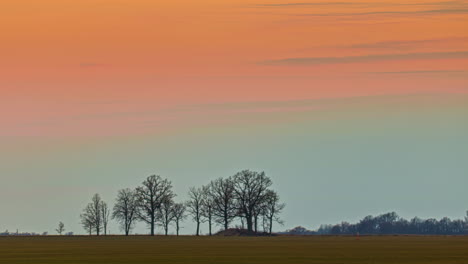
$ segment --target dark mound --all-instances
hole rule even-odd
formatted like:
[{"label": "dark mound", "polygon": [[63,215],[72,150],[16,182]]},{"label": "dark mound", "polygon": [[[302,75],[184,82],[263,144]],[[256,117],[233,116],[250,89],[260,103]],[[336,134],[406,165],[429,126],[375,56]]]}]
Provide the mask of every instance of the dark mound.
[{"label": "dark mound", "polygon": [[273,236],[265,232],[259,232],[249,231],[245,229],[234,228],[230,228],[230,229],[220,231],[215,234],[217,236]]}]

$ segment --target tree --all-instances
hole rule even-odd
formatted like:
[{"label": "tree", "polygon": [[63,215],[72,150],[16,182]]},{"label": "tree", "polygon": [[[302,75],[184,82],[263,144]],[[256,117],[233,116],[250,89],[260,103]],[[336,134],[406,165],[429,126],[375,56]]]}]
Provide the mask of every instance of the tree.
[{"label": "tree", "polygon": [[59,235],[63,235],[62,234],[65,230],[65,226],[63,222],[59,222],[58,228],[56,230]]},{"label": "tree", "polygon": [[104,235],[107,235],[107,228],[109,220],[110,215],[110,211],[108,208],[107,203],[106,203],[103,201],[101,201],[100,204],[100,208],[102,220],[102,224],[104,233]]},{"label": "tree", "polygon": [[280,224],[283,224],[282,220],[279,217],[279,215],[285,207],[285,203],[280,203],[279,195],[274,191],[268,189],[265,198],[262,214],[267,221],[268,231],[270,235],[272,234],[272,230],[273,222],[276,222]]},{"label": "tree", "polygon": [[361,234],[372,234],[377,233],[378,225],[375,218],[371,215],[364,217],[357,225],[357,231]]},{"label": "tree", "polygon": [[468,233],[468,211],[466,212],[465,223],[465,227],[464,230],[465,228],[464,232],[467,233]]},{"label": "tree", "polygon": [[203,196],[203,200],[202,211],[201,213],[208,223],[209,230],[209,234],[211,237],[212,233],[213,213],[214,209],[214,201],[213,196],[211,190],[211,185],[207,185],[202,187]]},{"label": "tree", "polygon": [[103,224],[102,211],[102,203],[103,203],[99,194],[95,194],[92,198],[92,201],[86,206],[81,215],[82,224],[85,230],[89,231],[90,235],[93,228],[96,233],[97,236],[99,236],[102,229]]},{"label": "tree", "polygon": [[306,228],[301,226],[298,226],[294,228],[286,231],[286,233],[293,235],[309,235],[316,234],[318,233],[307,229]]},{"label": "tree", "polygon": [[133,229],[136,216],[137,206],[136,196],[134,191],[128,188],[119,190],[117,195],[116,202],[113,208],[112,218],[117,220],[119,223],[126,236],[128,236],[132,229]]},{"label": "tree", "polygon": [[172,212],[174,220],[174,222],[176,226],[176,232],[177,236],[179,236],[180,224],[180,222],[186,218],[186,214],[185,213],[186,208],[184,204],[182,203],[175,203],[172,208]]},{"label": "tree", "polygon": [[222,179],[224,178],[218,178],[210,183],[210,195],[212,200],[213,210],[213,215],[217,223],[222,224],[225,230],[229,229],[229,225],[236,216],[238,216],[238,209],[236,206],[235,194],[234,185],[232,178]]},{"label": "tree", "polygon": [[175,196],[172,191],[172,186],[171,182],[166,179],[162,179],[159,175],[153,175],[148,177],[144,182],[143,180],[142,186],[136,188],[136,194],[138,206],[137,215],[140,220],[146,223],[150,226],[150,232],[151,236],[154,236],[155,225],[157,219],[157,215],[163,201],[167,199],[171,199]]},{"label": "tree", "polygon": [[93,218],[95,231],[97,236],[99,236],[102,229],[102,212],[101,210],[102,202],[101,198],[99,194],[95,194],[92,198],[91,207],[92,216]]},{"label": "tree", "polygon": [[259,215],[259,210],[261,210],[261,205],[265,199],[268,188],[273,184],[270,178],[268,178],[264,172],[256,172],[248,170],[245,170],[238,173],[233,177],[234,187],[235,196],[238,203],[239,209],[245,219],[247,224],[247,228],[249,232],[253,232],[254,228],[254,221],[257,222],[255,217]]},{"label": "tree", "polygon": [[161,225],[164,229],[166,237],[167,236],[170,223],[171,223],[174,217],[173,214],[173,207],[174,203],[172,199],[167,198],[162,202],[160,207],[158,211],[158,217],[161,221]]},{"label": "tree", "polygon": [[94,228],[95,223],[93,214],[92,209],[92,204],[90,203],[84,208],[83,212],[80,216],[81,220],[81,223],[84,229],[91,235]]},{"label": "tree", "polygon": [[196,223],[196,236],[199,236],[200,230],[200,225],[203,220],[202,209],[204,203],[204,199],[203,191],[201,188],[197,188],[191,187],[189,191],[189,200],[187,203],[187,208],[193,219]]}]

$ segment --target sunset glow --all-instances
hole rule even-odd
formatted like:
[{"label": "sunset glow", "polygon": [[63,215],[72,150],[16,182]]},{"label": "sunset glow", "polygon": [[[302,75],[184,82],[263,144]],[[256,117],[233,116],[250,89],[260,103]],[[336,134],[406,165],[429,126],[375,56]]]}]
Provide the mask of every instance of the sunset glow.
[{"label": "sunset glow", "polygon": [[[61,208],[66,201],[74,206],[63,210],[64,220],[71,229],[78,230],[77,213],[73,208],[83,208],[83,199],[99,191],[109,201],[117,189],[140,183],[142,178],[157,173],[172,180],[179,194],[203,180],[229,175],[241,169],[265,170],[273,179],[286,203],[288,226],[339,221],[347,214],[355,220],[369,212],[377,214],[388,209],[423,217],[451,216],[466,209],[460,197],[467,183],[468,124],[468,0],[358,1],[351,0],[296,2],[267,0],[2,0],[0,4],[0,164],[1,195],[8,197],[23,193],[14,206],[0,198],[0,211],[17,211],[16,217],[4,216],[1,228],[46,229],[51,222],[46,214],[38,216],[37,223],[26,222],[27,215],[42,209],[38,201],[46,199],[50,211]],[[304,213],[294,206],[304,202],[322,213],[319,220],[314,211]],[[56,199],[56,193],[70,195],[65,199]],[[416,198],[414,189],[426,191]],[[368,186],[386,186],[384,191]]]},{"label": "sunset glow", "polygon": [[[90,0],[79,1],[49,0],[40,1],[8,0],[1,4],[0,21],[2,28],[0,58],[0,86],[2,90],[1,119],[6,128],[0,131],[0,135],[60,135],[142,133],[141,123],[157,123],[161,126],[172,126],[187,120],[186,111],[172,111],[194,105],[233,102],[296,101],[294,100],[419,93],[467,93],[468,35],[466,29],[468,22],[468,3],[464,1],[429,1],[408,3],[407,1],[290,3],[279,1],[152,1],[134,0],[130,1]],[[203,119],[203,115],[189,118]]]}]

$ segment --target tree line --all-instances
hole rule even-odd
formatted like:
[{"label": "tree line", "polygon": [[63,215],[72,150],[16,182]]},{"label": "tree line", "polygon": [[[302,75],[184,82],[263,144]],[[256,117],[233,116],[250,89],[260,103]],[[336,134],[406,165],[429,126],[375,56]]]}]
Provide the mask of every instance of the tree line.
[{"label": "tree line", "polygon": [[166,235],[168,235],[170,226],[174,226],[178,236],[182,222],[189,216],[196,226],[195,235],[200,236],[200,226],[204,223],[208,224],[209,235],[213,235],[213,227],[217,225],[227,231],[235,221],[240,224],[240,228],[245,229],[251,234],[262,233],[272,234],[273,223],[281,223],[280,214],[285,207],[276,191],[271,189],[272,181],[265,173],[247,170],[243,170],[230,177],[216,179],[201,187],[191,187],[188,192],[188,200],[183,202],[176,202],[171,181],[158,175],[149,176],[139,186],[134,189],[127,188],[119,190],[112,211],[101,198],[99,194],[95,194],[80,216],[82,225],[88,234],[106,235],[108,231],[107,227],[110,219],[117,221],[124,234],[128,236],[137,222],[143,222],[148,226],[150,235],[154,236],[157,225],[161,227]]},{"label": "tree line", "polygon": [[396,212],[391,212],[375,216],[376,217],[370,215],[365,217],[357,223],[353,224],[346,222],[334,225],[323,225],[316,231],[311,231],[301,227],[297,227],[286,232],[287,234],[306,235],[320,234],[337,235],[343,235],[366,234],[372,235],[399,234],[430,235],[461,235],[468,234],[468,211],[465,218],[465,219],[450,220],[447,216],[439,220],[433,218],[429,219],[422,219],[418,217],[415,217],[409,220],[402,218]]}]

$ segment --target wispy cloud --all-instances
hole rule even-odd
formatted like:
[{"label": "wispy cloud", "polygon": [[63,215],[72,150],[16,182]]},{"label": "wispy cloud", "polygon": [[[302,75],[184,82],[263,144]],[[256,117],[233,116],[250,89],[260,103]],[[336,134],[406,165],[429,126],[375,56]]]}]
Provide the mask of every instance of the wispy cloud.
[{"label": "wispy cloud", "polygon": [[468,71],[458,70],[417,70],[415,71],[398,71],[378,72],[368,72],[366,73],[373,74],[396,75],[401,74],[405,75],[410,74],[442,74],[461,73],[468,73]]},{"label": "wispy cloud", "polygon": [[457,51],[455,52],[443,52],[421,53],[392,54],[371,55],[361,56],[330,57],[304,57],[290,58],[275,60],[268,60],[259,63],[265,65],[310,65],[331,64],[354,63],[361,63],[377,61],[411,60],[419,60],[442,59],[464,58],[468,58],[468,51]]},{"label": "wispy cloud", "polygon": [[357,3],[349,2],[303,2],[301,3],[291,3],[271,4],[258,4],[254,6],[257,7],[288,7],[307,6],[319,6],[338,5],[354,5]]},{"label": "wispy cloud", "polygon": [[346,48],[369,49],[385,49],[402,48],[406,48],[416,46],[429,44],[442,43],[450,41],[468,41],[468,37],[454,37],[452,38],[427,39],[420,40],[394,41],[387,41],[371,43],[364,43],[345,46]]},{"label": "wispy cloud", "polygon": [[253,7],[262,8],[278,8],[285,7],[283,8],[289,7],[326,6],[347,6],[354,5],[374,7],[393,6],[442,6],[451,7],[455,6],[459,7],[465,5],[467,1],[449,1],[431,2],[409,3],[400,3],[380,2],[376,1],[374,2],[300,2],[282,3],[260,4],[253,5]]},{"label": "wispy cloud", "polygon": [[338,13],[317,13],[301,14],[297,14],[294,16],[315,17],[348,16],[358,16],[381,15],[422,15],[433,14],[437,15],[448,14],[463,14],[468,13],[468,8],[452,8],[448,9],[435,9],[429,10],[407,11],[382,11],[360,12]]}]

